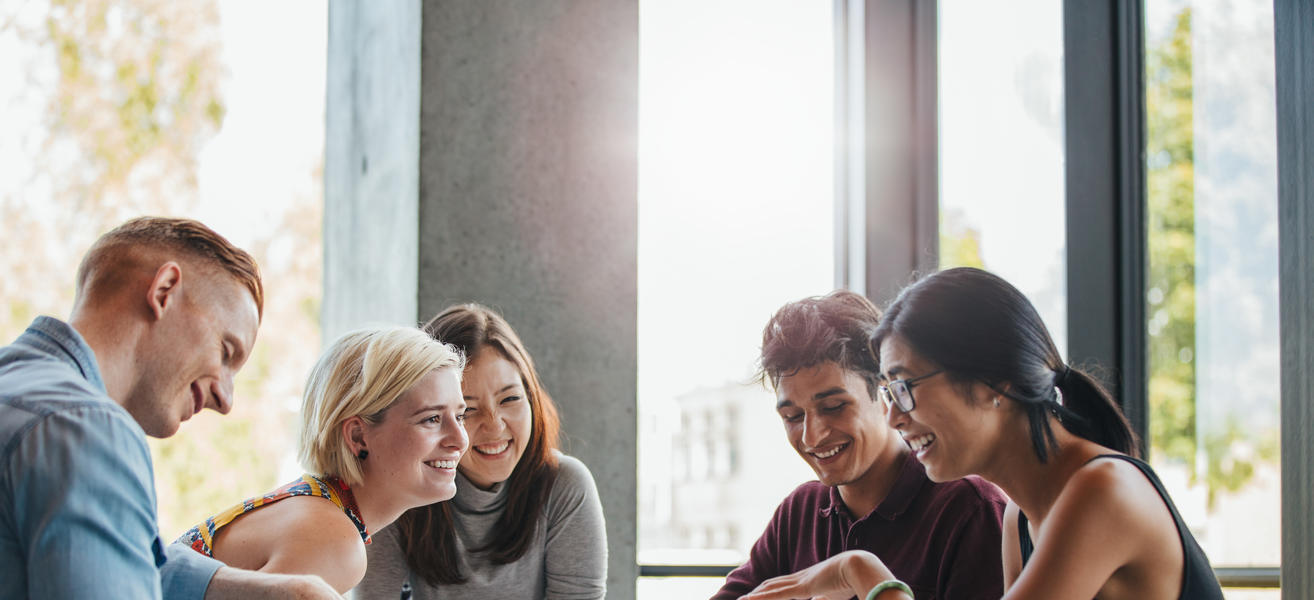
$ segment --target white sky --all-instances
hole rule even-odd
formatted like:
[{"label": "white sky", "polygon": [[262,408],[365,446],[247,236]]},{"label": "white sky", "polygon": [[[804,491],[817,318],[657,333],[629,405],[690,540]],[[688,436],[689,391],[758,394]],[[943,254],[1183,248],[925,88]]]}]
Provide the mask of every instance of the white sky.
[{"label": "white sky", "polygon": [[940,4],[940,173],[941,211],[959,213],[964,224],[979,230],[984,266],[1014,284],[1035,303],[1061,351],[1066,354],[1065,255],[1062,4],[1051,0],[1014,0],[1004,12],[994,3],[971,0],[942,0]]},{"label": "white sky", "polygon": [[229,69],[222,92],[228,110],[222,130],[201,151],[199,177],[201,210],[197,217],[242,245],[273,224],[290,197],[315,193],[313,174],[323,157],[327,19],[326,2],[219,2],[224,60]]},{"label": "white sky", "polygon": [[[199,209],[194,215],[243,247],[271,227],[290,198],[315,192],[314,170],[323,156],[326,35],[326,2],[218,2],[223,62],[226,68],[221,89],[227,112],[221,128],[202,149],[199,159]],[[53,66],[47,56],[7,33],[0,36],[0,129],[6,133],[0,137],[0,195],[23,193],[22,201],[33,210],[40,210],[49,191],[43,186],[31,186],[24,178],[33,168],[30,157],[41,137],[45,98],[40,85],[33,85],[25,78],[53,79]],[[25,23],[38,23],[46,6],[39,1],[5,5],[4,18],[12,14],[10,7],[22,7]],[[48,67],[32,71],[29,67],[48,63]]]},{"label": "white sky", "polygon": [[829,2],[759,1],[747,12],[740,0],[665,0],[640,3],[639,295],[639,402],[664,404],[687,390],[746,380],[751,373],[765,322],[786,301],[829,292],[833,287],[832,99],[833,77],[832,19]]}]

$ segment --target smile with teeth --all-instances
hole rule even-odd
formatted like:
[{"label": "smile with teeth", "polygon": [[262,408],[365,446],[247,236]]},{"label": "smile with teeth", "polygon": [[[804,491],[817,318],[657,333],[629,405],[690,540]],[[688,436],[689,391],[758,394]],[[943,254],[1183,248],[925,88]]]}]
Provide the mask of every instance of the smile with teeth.
[{"label": "smile with teeth", "polygon": [[452,459],[450,460],[442,460],[424,461],[424,464],[430,467],[438,469],[455,469],[459,461],[458,459]]},{"label": "smile with teeth", "polygon": [[843,450],[848,447],[849,443],[846,442],[835,447],[827,451],[821,452],[810,452],[810,454],[819,459],[826,459],[834,456]]},{"label": "smile with teeth", "polygon": [[476,445],[472,447],[477,453],[487,455],[496,455],[505,451],[509,446],[511,440],[504,440],[490,444]]},{"label": "smile with teeth", "polygon": [[936,435],[929,433],[911,437],[906,437],[905,440],[913,452],[919,452],[929,446],[936,440]]}]

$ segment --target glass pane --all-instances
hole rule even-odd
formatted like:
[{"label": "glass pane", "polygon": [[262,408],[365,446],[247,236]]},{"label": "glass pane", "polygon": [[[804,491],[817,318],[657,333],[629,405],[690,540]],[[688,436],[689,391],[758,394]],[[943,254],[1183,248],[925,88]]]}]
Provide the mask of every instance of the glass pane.
[{"label": "glass pane", "polygon": [[1000,11],[998,4],[973,0],[943,0],[939,3],[940,267],[971,266],[986,268],[1015,284],[1036,306],[1062,352],[1066,350],[1066,290],[1062,3],[1049,0],[1021,0]]},{"label": "glass pane", "polygon": [[78,261],[97,236],[131,217],[149,214],[197,218],[254,255],[263,273],[266,295],[262,326],[250,358],[236,380],[235,407],[227,417],[207,411],[183,425],[181,433],[165,440],[151,439],[161,535],[167,543],[197,522],[245,497],[265,492],[300,472],[295,463],[296,415],[302,386],[318,352],[323,158],[327,8],[322,3],[106,2],[0,2],[0,144],[0,333],[0,344],[8,344],[39,314],[68,317]]},{"label": "glass pane", "polygon": [[1281,600],[1281,589],[1233,588],[1224,588],[1225,595],[1228,600]]},{"label": "glass pane", "polygon": [[1215,566],[1279,565],[1280,559],[1278,272],[1273,14],[1271,2],[1154,0],[1146,3],[1146,57],[1149,274],[1146,299],[1150,358],[1150,458]]},{"label": "glass pane", "polygon": [[[787,443],[774,408],[774,393],[750,383],[764,326],[775,310],[787,301],[828,292],[834,287],[833,112],[833,39],[830,3],[777,0],[747,4],[738,0],[665,0],[640,3],[639,376],[639,562],[646,564],[739,564],[765,527],[778,501],[813,474]],[[673,597],[657,590],[684,585],[709,585],[704,581],[641,582],[653,597]]]}]

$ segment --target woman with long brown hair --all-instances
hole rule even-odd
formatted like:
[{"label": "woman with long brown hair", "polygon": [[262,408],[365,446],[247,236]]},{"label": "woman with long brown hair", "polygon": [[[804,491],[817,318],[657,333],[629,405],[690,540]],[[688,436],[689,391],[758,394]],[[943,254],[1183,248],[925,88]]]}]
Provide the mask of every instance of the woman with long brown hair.
[{"label": "woman with long brown hair", "polygon": [[416,600],[447,598],[601,599],[605,596],[606,540],[602,511],[593,479],[585,464],[558,451],[559,419],[554,403],[543,388],[531,358],[518,336],[498,313],[476,303],[449,306],[423,327],[433,338],[458,348],[469,358],[461,383],[467,407],[465,423],[471,447],[459,464],[456,498],[405,512],[394,527],[378,533],[368,551],[370,569],[354,592],[357,598],[412,598]]}]

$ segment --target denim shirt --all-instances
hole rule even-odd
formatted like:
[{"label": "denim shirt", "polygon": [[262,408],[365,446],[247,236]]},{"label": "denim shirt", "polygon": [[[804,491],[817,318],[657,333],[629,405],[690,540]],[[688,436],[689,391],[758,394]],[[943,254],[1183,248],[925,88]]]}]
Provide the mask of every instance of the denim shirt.
[{"label": "denim shirt", "polygon": [[143,430],[122,407],[108,397],[92,350],[72,327],[56,318],[38,317],[12,345],[0,349],[0,598],[203,598],[211,576],[223,564],[181,546],[165,549],[158,534],[152,464]]}]

